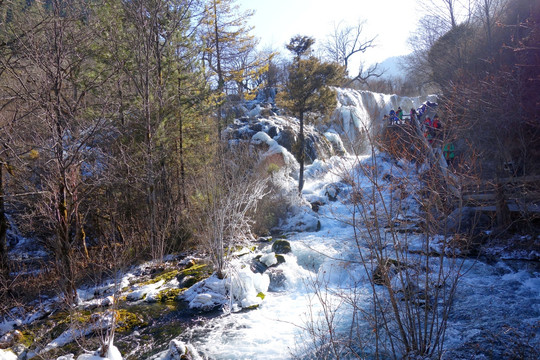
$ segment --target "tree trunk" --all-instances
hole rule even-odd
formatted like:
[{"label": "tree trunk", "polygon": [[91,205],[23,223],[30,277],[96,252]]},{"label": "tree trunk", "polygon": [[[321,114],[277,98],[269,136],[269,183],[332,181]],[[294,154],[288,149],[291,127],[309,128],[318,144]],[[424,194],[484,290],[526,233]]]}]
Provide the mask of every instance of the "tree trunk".
[{"label": "tree trunk", "polygon": [[179,159],[179,164],[180,168],[179,170],[179,174],[181,197],[181,204],[184,209],[187,205],[187,201],[185,185],[185,163],[184,159],[183,138],[183,117],[181,105],[180,101],[181,89],[181,79],[179,75],[178,80],[178,98],[179,102],[178,107],[178,139],[177,148]]},{"label": "tree trunk", "polygon": [[4,291],[7,290],[7,285],[9,278],[9,261],[6,242],[7,236],[7,222],[5,214],[4,196],[3,187],[3,165],[4,164],[0,163],[0,295],[4,295]]},{"label": "tree trunk", "polygon": [[304,121],[303,116],[304,116],[303,112],[301,112],[299,117],[300,123],[300,132],[299,137],[300,143],[299,166],[300,164],[299,175],[299,194],[301,197],[303,187],[304,185],[304,166],[305,150],[304,148],[305,144],[304,137]]},{"label": "tree trunk", "polygon": [[[217,66],[218,84],[217,90],[219,95],[223,94],[225,84],[221,62],[221,57],[220,40],[218,24],[216,0],[213,1],[214,31],[214,36],[216,55]],[[217,120],[218,140],[222,139],[221,138],[221,133],[223,124],[221,99],[219,99],[219,104],[218,109]]]},{"label": "tree trunk", "polygon": [[502,230],[508,227],[511,221],[509,209],[505,198],[504,191],[504,187],[499,181],[495,185],[496,206],[497,226]]}]

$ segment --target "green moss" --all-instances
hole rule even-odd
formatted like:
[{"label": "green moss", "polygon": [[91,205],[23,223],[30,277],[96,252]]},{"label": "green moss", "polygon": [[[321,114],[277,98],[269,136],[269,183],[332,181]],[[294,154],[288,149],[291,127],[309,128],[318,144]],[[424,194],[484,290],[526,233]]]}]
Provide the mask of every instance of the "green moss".
[{"label": "green moss", "polygon": [[117,310],[115,315],[117,320],[116,331],[120,333],[125,333],[130,331],[136,327],[144,327],[148,325],[148,323],[144,321],[142,317],[137,314],[128,311],[124,309],[119,309],[121,310]]},{"label": "green moss", "polygon": [[203,279],[210,276],[212,272],[210,265],[206,264],[197,264],[189,268],[179,271],[179,274],[183,276],[181,277],[189,276],[193,276],[197,278]]},{"label": "green moss", "polygon": [[49,317],[49,319],[53,320],[57,325],[64,324],[86,324],[91,322],[92,312],[88,310],[81,311],[77,311],[72,313],[65,311],[59,312]]},{"label": "green moss", "polygon": [[196,264],[191,267],[180,271],[178,277],[179,281],[181,281],[181,285],[186,288],[188,288],[201,281],[209,277],[212,273],[212,267],[207,264]]},{"label": "green moss", "polygon": [[272,251],[276,253],[277,254],[286,254],[290,252],[291,252],[291,246],[289,242],[285,240],[278,240],[274,242],[272,246]]},{"label": "green moss", "polygon": [[160,291],[156,297],[157,301],[162,302],[168,302],[177,301],[177,298],[181,291],[181,289],[177,288],[173,288],[169,289],[165,289]]},{"label": "green moss", "polygon": [[179,270],[174,269],[176,270],[167,271],[163,272],[152,279],[139,284],[142,286],[156,283],[163,280],[165,282],[167,282],[173,279],[179,274]]},{"label": "green moss", "polygon": [[35,342],[35,334],[32,332],[28,330],[26,330],[22,332],[22,337],[19,342],[21,344],[28,348]]}]

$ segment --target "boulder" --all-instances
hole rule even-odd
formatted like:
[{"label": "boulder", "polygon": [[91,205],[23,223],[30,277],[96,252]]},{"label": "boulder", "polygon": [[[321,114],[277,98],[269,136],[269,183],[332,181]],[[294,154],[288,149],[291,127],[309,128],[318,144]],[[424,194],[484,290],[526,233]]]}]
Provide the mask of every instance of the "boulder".
[{"label": "boulder", "polygon": [[283,270],[275,268],[270,268],[267,273],[268,273],[270,280],[270,282],[268,290],[273,292],[277,291],[281,291],[285,289],[286,283],[286,277],[283,271]]},{"label": "boulder", "polygon": [[276,137],[278,134],[278,130],[276,126],[271,126],[268,130],[267,134],[272,138]]},{"label": "boulder", "polygon": [[272,251],[277,254],[286,254],[292,251],[291,247],[290,242],[289,242],[285,240],[277,240],[273,243],[272,247]]},{"label": "boulder", "polygon": [[197,360],[202,358],[200,356],[193,346],[189,344],[185,344],[181,341],[172,339],[169,345],[169,349],[167,355],[164,359],[171,360]]},{"label": "boulder", "polygon": [[283,129],[275,139],[278,144],[282,146],[290,152],[294,154],[292,150],[296,147],[298,140],[295,133],[294,132],[291,127],[287,127]]},{"label": "boulder", "polygon": [[250,269],[255,273],[259,273],[261,274],[265,272],[267,270],[268,266],[259,260],[260,256],[254,259],[253,259],[250,265]]}]

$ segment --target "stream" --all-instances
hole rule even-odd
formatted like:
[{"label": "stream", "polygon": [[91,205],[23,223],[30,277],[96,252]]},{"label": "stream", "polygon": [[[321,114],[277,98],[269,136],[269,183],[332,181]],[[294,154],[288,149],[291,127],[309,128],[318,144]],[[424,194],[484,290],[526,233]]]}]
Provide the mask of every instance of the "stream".
[{"label": "stream", "polygon": [[[287,240],[291,242],[292,252],[284,256],[287,260],[272,272],[269,290],[260,308],[218,316],[188,330],[179,337],[182,341],[190,343],[205,357],[212,359],[286,359],[294,358],[317,359],[323,357],[313,349],[321,346],[320,341],[326,341],[329,314],[337,334],[343,335],[350,328],[352,312],[347,300],[354,295],[356,304],[370,308],[372,291],[360,262],[352,228],[344,222],[351,217],[346,188],[334,203],[329,201],[319,209],[320,231],[289,234]],[[540,267],[538,262],[514,260],[485,261],[467,258],[463,259],[458,287],[447,327],[443,358],[535,358],[540,345],[538,333],[540,322]],[[304,197],[312,200],[324,197],[329,185],[339,178],[337,162],[325,171],[319,162],[308,168]],[[372,356],[370,325],[359,323],[366,343],[359,347],[363,358]],[[423,239],[420,234],[405,234],[411,250]],[[389,171],[396,171],[391,163],[381,164]],[[410,212],[414,215],[415,210],[412,204]],[[412,171],[414,165],[404,171]],[[370,160],[366,157],[361,162]]]}]

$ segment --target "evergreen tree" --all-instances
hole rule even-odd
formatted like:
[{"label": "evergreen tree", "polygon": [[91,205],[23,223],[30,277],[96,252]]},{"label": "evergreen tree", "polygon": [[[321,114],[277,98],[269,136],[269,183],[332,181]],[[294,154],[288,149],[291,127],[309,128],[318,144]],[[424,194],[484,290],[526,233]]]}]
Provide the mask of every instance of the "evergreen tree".
[{"label": "evergreen tree", "polygon": [[137,174],[134,181],[145,196],[146,209],[140,209],[135,199],[137,206],[147,221],[147,234],[152,256],[157,259],[161,258],[168,249],[167,241],[179,225],[180,207],[186,204],[185,186],[178,186],[177,174],[185,184],[184,130],[187,118],[194,123],[202,118],[206,93],[197,62],[197,54],[193,37],[193,18],[196,2],[186,2],[182,0],[139,0],[122,3],[118,27],[125,29],[107,39],[110,44],[117,44],[116,62],[122,71],[119,88],[120,117],[125,124],[123,133],[133,161],[124,171]]},{"label": "evergreen tree", "polygon": [[204,64],[207,68],[207,74],[215,92],[219,106],[218,113],[218,136],[223,126],[222,115],[222,106],[225,96],[232,93],[241,94],[248,87],[246,79],[257,77],[267,69],[263,60],[258,57],[254,51],[258,42],[249,34],[252,28],[247,26],[248,19],[253,15],[252,11],[241,13],[233,0],[209,0],[206,5],[201,30],[201,36]]},{"label": "evergreen tree", "polygon": [[334,91],[329,87],[332,85],[338,85],[343,81],[345,74],[345,68],[335,63],[322,62],[313,56],[304,59],[302,57],[309,53],[311,47],[314,42],[313,38],[297,36],[292,38],[287,47],[296,56],[289,68],[289,77],[283,90],[279,95],[278,100],[282,106],[292,112],[300,120],[300,132],[299,137],[300,143],[299,164],[300,162],[299,185],[299,193],[301,194],[304,180],[303,178],[305,155],[304,132],[304,117],[307,112],[317,112],[326,115],[335,108],[337,102]]}]

